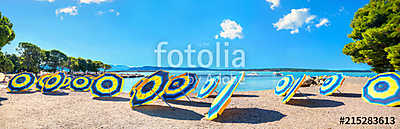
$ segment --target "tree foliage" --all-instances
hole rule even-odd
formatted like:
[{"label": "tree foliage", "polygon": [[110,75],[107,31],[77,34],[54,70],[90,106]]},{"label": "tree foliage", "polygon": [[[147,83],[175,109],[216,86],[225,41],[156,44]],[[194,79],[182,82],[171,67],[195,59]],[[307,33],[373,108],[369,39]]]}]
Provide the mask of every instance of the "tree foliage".
[{"label": "tree foliage", "polygon": [[15,34],[13,30],[12,29],[13,25],[7,17],[1,15],[3,14],[0,12],[0,49],[7,44],[9,44],[10,41],[14,40],[15,36]]},{"label": "tree foliage", "polygon": [[[19,57],[14,54],[9,56],[10,60],[18,69],[14,69],[13,71],[23,71],[34,72],[36,73],[42,70],[53,72],[64,69],[64,67],[69,69],[70,72],[98,72],[100,68],[104,68],[106,64],[102,62],[89,59],[85,59],[80,57],[77,58],[73,57],[69,57],[61,51],[53,49],[54,50],[44,50],[33,44],[25,42],[20,42],[17,49],[21,56]],[[112,66],[108,65],[106,66],[110,68]]]},{"label": "tree foliage", "polygon": [[358,10],[355,14],[350,26],[353,28],[353,31],[347,36],[355,41],[344,46],[343,50],[343,54],[351,56],[352,60],[357,63],[366,63],[372,67],[371,71],[380,72],[385,72],[389,71],[400,70],[400,45],[399,47],[400,39],[400,0],[371,0],[368,4]]},{"label": "tree foliage", "polygon": [[65,65],[65,64],[68,60],[68,59],[67,55],[62,52],[58,50],[53,49],[53,50],[48,51],[44,50],[41,51],[42,60],[47,67],[50,67],[49,71],[55,72],[56,70],[61,68],[62,69]]},{"label": "tree foliage", "polygon": [[93,64],[91,66],[91,71],[96,72],[96,73],[99,72],[99,69],[103,68],[104,64],[100,61],[93,61]]},{"label": "tree foliage", "polygon": [[7,55],[4,55],[1,51],[0,53],[0,72],[3,72],[8,73],[13,72],[14,68],[14,65],[12,61],[5,56]]},{"label": "tree foliage", "polygon": [[79,68],[79,64],[77,58],[73,57],[68,57],[68,59],[66,63],[66,68],[67,68],[71,71],[69,72],[78,71],[81,70]]},{"label": "tree foliage", "polygon": [[80,57],[77,58],[78,66],[79,71],[85,72],[88,71],[88,66],[86,60]]},{"label": "tree foliage", "polygon": [[12,70],[9,70],[13,73],[16,73],[21,72],[21,67],[22,61],[20,57],[15,54],[7,54],[6,57],[8,59],[12,62],[13,66],[14,66]]},{"label": "tree foliage", "polygon": [[[26,71],[31,72],[37,73],[43,70],[54,72],[58,70],[62,70],[67,67],[71,72],[77,71],[88,72],[98,72],[102,68],[107,67],[108,69],[112,67],[100,61],[96,61],[79,57],[77,58],[73,57],[69,57],[61,51],[55,49],[51,50],[43,50],[38,46],[32,43],[26,42],[20,42],[16,49],[19,54],[4,54],[0,51],[0,72],[13,73]],[[3,16],[0,11],[0,49],[5,45],[10,43],[15,38],[15,34],[12,29],[13,25],[7,17]]]},{"label": "tree foliage", "polygon": [[112,68],[112,66],[107,64],[104,64],[103,67],[104,71]]},{"label": "tree foliage", "polygon": [[25,42],[20,42],[17,49],[19,52],[21,56],[22,61],[22,65],[21,69],[24,71],[32,72],[37,73],[41,70],[40,66],[41,62],[41,49],[37,46],[31,43]]}]

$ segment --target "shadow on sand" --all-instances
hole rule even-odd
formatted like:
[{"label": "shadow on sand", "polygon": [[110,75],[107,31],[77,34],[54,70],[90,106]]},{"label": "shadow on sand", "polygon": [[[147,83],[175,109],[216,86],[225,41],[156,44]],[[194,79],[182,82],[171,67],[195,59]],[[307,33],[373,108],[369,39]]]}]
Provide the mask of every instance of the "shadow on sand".
[{"label": "shadow on sand", "polygon": [[44,95],[55,96],[64,96],[69,95],[69,93],[63,92],[61,92],[57,91],[57,92],[43,93]]},{"label": "shadow on sand", "polygon": [[297,93],[292,97],[300,97],[313,96],[317,96],[315,94],[305,93],[299,94],[301,93]]},{"label": "shadow on sand", "polygon": [[331,100],[321,99],[291,99],[288,103],[288,104],[296,106],[299,106],[313,108],[317,108],[332,107],[336,107],[344,105],[344,103],[342,102],[335,101]]},{"label": "shadow on sand", "polygon": [[216,119],[213,121],[224,123],[246,123],[255,124],[271,122],[280,120],[284,117],[286,117],[287,116],[277,111],[260,109],[258,108],[229,108],[231,109],[226,109],[222,114],[221,116],[220,116]]},{"label": "shadow on sand", "polygon": [[334,93],[330,96],[339,97],[347,97],[356,98],[360,98],[361,96],[361,94],[353,93]]},{"label": "shadow on sand", "polygon": [[190,106],[201,107],[210,107],[211,105],[211,103],[203,102],[192,101],[194,100],[190,101],[178,100],[169,100],[168,103],[170,103],[180,105]]},{"label": "shadow on sand", "polygon": [[117,97],[94,97],[93,100],[107,101],[122,102],[130,101],[130,99],[129,98]]},{"label": "shadow on sand", "polygon": [[137,111],[144,114],[157,117],[173,119],[180,120],[201,120],[204,116],[193,111],[188,110],[180,108],[174,107],[175,110],[173,110],[169,107],[168,106],[152,105],[145,105],[141,106],[133,108],[134,111]]},{"label": "shadow on sand", "polygon": [[8,98],[6,98],[0,97],[0,107],[2,105],[1,102],[2,101],[8,100]]},{"label": "shadow on sand", "polygon": [[32,94],[37,92],[39,91],[24,91],[20,92],[6,92],[9,94]]},{"label": "shadow on sand", "polygon": [[[260,97],[257,95],[251,95],[237,94],[233,94],[232,97]],[[217,95],[209,95],[208,98],[216,98]]]}]

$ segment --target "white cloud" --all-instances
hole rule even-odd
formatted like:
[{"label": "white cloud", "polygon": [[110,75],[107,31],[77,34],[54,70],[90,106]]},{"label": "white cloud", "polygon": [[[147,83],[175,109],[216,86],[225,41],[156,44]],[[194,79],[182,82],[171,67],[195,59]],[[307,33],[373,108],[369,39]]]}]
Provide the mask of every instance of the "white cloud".
[{"label": "white cloud", "polygon": [[119,14],[121,13],[113,9],[112,9],[107,10],[111,13],[113,13],[117,16],[121,15]]},{"label": "white cloud", "polygon": [[[242,35],[242,27],[234,21],[230,20],[231,19],[227,19],[223,21],[220,25],[222,29],[222,30],[219,35],[220,37],[232,39],[239,38],[240,40],[243,36]],[[216,37],[217,39],[217,36]]]},{"label": "white cloud", "polygon": [[299,29],[296,29],[289,32],[292,34],[294,34],[299,33]]},{"label": "white cloud", "polygon": [[266,0],[267,3],[268,1],[271,5],[270,6],[271,10],[274,10],[276,6],[277,7],[278,7],[280,3],[280,0]]},{"label": "white cloud", "polygon": [[314,15],[310,15],[312,16],[307,17],[305,21],[305,23],[309,23],[314,19],[317,17]]},{"label": "white cloud", "polygon": [[37,0],[35,1],[45,2],[49,2],[50,3],[55,2],[55,0]]},{"label": "white cloud", "polygon": [[291,30],[290,33],[292,34],[299,33],[299,28],[303,27],[304,24],[309,24],[318,16],[312,15],[310,14],[308,8],[304,8],[300,9],[292,9],[290,13],[286,15],[282,18],[280,18],[278,22],[274,23],[273,26],[277,28],[277,31],[282,30]]},{"label": "white cloud", "polygon": [[97,15],[102,15],[106,12],[103,11],[97,11]]},{"label": "white cloud", "polygon": [[121,13],[113,9],[109,9],[109,12],[114,13],[115,13],[116,16],[119,16],[120,14]]},{"label": "white cloud", "polygon": [[311,32],[311,27],[312,26],[308,25],[307,24],[306,31]]},{"label": "white cloud", "polygon": [[109,2],[113,0],[79,0],[79,3],[83,3],[88,4],[94,3],[99,4],[105,2]]},{"label": "white cloud", "polygon": [[63,13],[68,14],[72,16],[78,15],[78,10],[76,6],[70,6],[72,7],[68,7],[59,9],[56,10],[56,15]]},{"label": "white cloud", "polygon": [[97,11],[97,13],[95,14],[99,15],[103,15],[108,13],[112,14],[116,16],[119,16],[121,14],[119,12],[114,9],[108,9],[110,10],[106,10],[102,11],[103,10]]},{"label": "white cloud", "polygon": [[341,6],[338,11],[341,12],[345,11],[344,10],[344,7],[342,6]]},{"label": "white cloud", "polygon": [[315,26],[318,28],[325,25],[326,26],[328,26],[329,20],[327,18],[323,18],[319,20],[321,21],[317,24]]}]

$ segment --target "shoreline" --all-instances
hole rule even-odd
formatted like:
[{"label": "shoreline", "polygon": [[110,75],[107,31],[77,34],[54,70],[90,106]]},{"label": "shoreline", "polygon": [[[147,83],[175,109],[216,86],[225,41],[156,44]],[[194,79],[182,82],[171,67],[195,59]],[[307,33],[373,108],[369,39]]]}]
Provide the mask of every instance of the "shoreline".
[{"label": "shoreline", "polygon": [[[203,114],[208,112],[210,106],[216,95],[212,94],[209,98],[203,99],[196,98],[194,93],[190,95],[192,102],[189,102],[185,99],[169,102],[176,110],[171,110],[163,101],[158,100],[153,103],[132,109],[129,104],[129,93],[121,93],[118,97],[111,99],[93,99],[89,93],[85,92],[73,92],[66,90],[65,94],[55,95],[43,95],[39,92],[35,92],[22,94],[13,94],[9,93],[4,89],[0,89],[0,128],[294,128],[400,128],[400,116],[395,114],[400,114],[399,107],[386,107],[374,105],[364,102],[361,98],[361,88],[367,80],[366,78],[350,78],[345,80],[343,87],[340,88],[343,94],[335,94],[332,96],[323,96],[319,94],[318,87],[301,87],[300,89],[304,96],[297,94],[293,97],[289,104],[281,104],[282,97],[274,95],[273,90],[235,92],[229,104],[223,114],[213,121],[206,120]],[[396,125],[345,125],[339,124],[339,118],[343,116],[390,117],[396,117]],[[310,97],[309,101],[305,96]]]},{"label": "shoreline", "polygon": [[111,72],[152,72],[160,70],[164,70],[181,71],[237,71],[256,72],[374,72],[370,70],[340,70],[320,69],[316,69],[296,68],[259,68],[239,69],[223,69],[209,68],[205,68],[197,67],[199,68],[181,67],[176,68],[170,67],[156,67],[150,66],[150,67],[154,68],[150,70],[118,70],[108,71]]}]

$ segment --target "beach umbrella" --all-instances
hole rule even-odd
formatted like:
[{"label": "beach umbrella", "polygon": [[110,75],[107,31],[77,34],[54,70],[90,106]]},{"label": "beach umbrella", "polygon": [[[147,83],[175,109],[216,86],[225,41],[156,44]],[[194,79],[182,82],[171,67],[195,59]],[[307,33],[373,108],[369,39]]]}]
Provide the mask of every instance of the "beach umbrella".
[{"label": "beach umbrella", "polygon": [[104,73],[97,77],[93,80],[93,84],[90,86],[90,90],[93,97],[113,97],[118,96],[121,92],[123,87],[124,81],[124,79],[120,76],[118,74],[112,73]]},{"label": "beach umbrella", "polygon": [[294,78],[293,75],[286,75],[286,76],[280,79],[277,84],[275,88],[274,93],[279,96],[283,96],[286,95],[286,94],[288,91],[290,87],[293,83],[294,82]]},{"label": "beach umbrella", "polygon": [[287,103],[294,95],[298,89],[304,82],[306,77],[305,73],[304,75],[300,76],[293,84],[290,88],[288,92],[284,98],[282,99],[282,103]]},{"label": "beach umbrella", "polygon": [[93,80],[90,78],[86,76],[80,76],[75,78],[74,78],[70,84],[70,89],[73,91],[89,91],[90,85],[92,84]]},{"label": "beach umbrella", "polygon": [[388,72],[386,73],[382,73],[370,78],[363,88],[362,91],[362,99],[367,102],[373,104],[387,106],[395,106],[400,105],[400,76],[398,73],[392,72]]},{"label": "beach umbrella", "polygon": [[175,77],[177,75],[169,75],[170,80],[171,79]]},{"label": "beach umbrella", "polygon": [[245,73],[243,72],[239,75],[234,77],[233,76],[231,80],[226,83],[226,84],[218,94],[211,105],[211,106],[206,116],[205,116],[207,120],[212,120],[218,117],[219,114],[220,116],[230,102],[231,101],[231,97],[242,79],[244,78]]},{"label": "beach umbrella", "polygon": [[168,72],[160,70],[144,78],[143,82],[140,83],[140,85],[136,86],[134,91],[130,100],[130,103],[131,107],[139,106],[145,104],[151,103],[152,101],[156,100],[162,96],[164,94],[167,87],[166,86],[168,82],[169,79]]},{"label": "beach umbrella", "polygon": [[137,82],[134,84],[129,93],[130,97],[132,97],[137,86],[138,86],[143,82],[145,82],[143,81],[147,79],[145,78],[146,77],[142,78]]},{"label": "beach umbrella", "polygon": [[73,77],[69,76],[67,77],[66,78],[64,82],[63,82],[60,88],[60,89],[64,89],[69,87],[72,80],[72,78]]},{"label": "beach umbrella", "polygon": [[208,79],[203,87],[202,86],[197,96],[199,98],[206,98],[213,92],[214,92],[218,85],[220,81],[219,77],[215,77]]},{"label": "beach umbrella", "polygon": [[[144,77],[142,78],[137,82],[134,84],[129,93],[130,97],[132,97],[137,86],[139,86],[143,81],[147,79],[148,78]],[[171,78],[175,75],[171,75],[171,76],[168,77]]]},{"label": "beach umbrella", "polygon": [[330,95],[339,89],[342,85],[345,79],[343,75],[344,74],[337,74],[332,76],[331,76],[325,80],[321,87],[320,88],[320,94],[325,95]]},{"label": "beach umbrella", "polygon": [[45,74],[41,76],[40,76],[37,82],[36,83],[36,89],[40,90],[41,91],[48,79],[51,77],[51,74]]},{"label": "beach umbrella", "polygon": [[54,74],[48,79],[47,80],[45,84],[42,88],[42,93],[48,93],[56,91],[60,88],[62,83],[65,81],[66,75],[64,72],[56,72],[58,73]]},{"label": "beach umbrella", "polygon": [[35,84],[36,78],[32,73],[24,72],[23,73],[19,73],[17,74],[10,80],[7,88],[9,92],[18,92],[25,91],[29,89]]},{"label": "beach umbrella", "polygon": [[171,77],[167,85],[165,92],[162,97],[165,99],[163,100],[177,100],[182,98],[186,96],[196,89],[198,82],[197,75],[193,73],[186,73],[176,76]]},{"label": "beach umbrella", "polygon": [[90,74],[84,76],[91,78],[89,79],[95,79],[97,77],[94,75],[88,75]]}]

